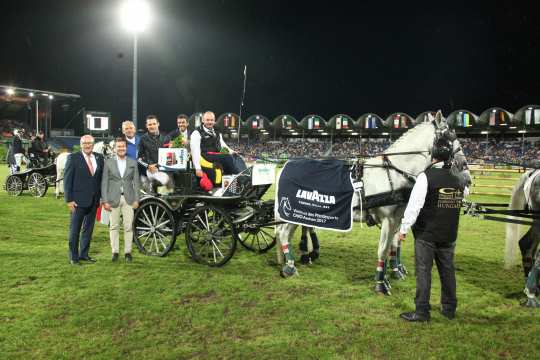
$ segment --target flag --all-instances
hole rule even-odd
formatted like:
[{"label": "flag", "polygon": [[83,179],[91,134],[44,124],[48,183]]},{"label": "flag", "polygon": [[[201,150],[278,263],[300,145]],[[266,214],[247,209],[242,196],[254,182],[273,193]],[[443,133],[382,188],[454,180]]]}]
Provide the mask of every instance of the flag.
[{"label": "flag", "polygon": [[399,128],[400,122],[400,115],[395,115],[394,118],[393,123],[393,127],[395,128]]},{"label": "flag", "polygon": [[471,126],[470,121],[470,114],[468,113],[464,113],[463,116],[463,125],[464,127],[468,127]]},{"label": "flag", "polygon": [[313,119],[311,116],[308,120],[308,129],[313,129]]},{"label": "flag", "polygon": [[540,124],[540,109],[534,109],[534,122],[535,126],[536,124]]},{"label": "flag", "polygon": [[231,116],[230,121],[230,126],[233,128],[237,127],[236,126],[236,120],[235,116]]},{"label": "flag", "polygon": [[258,121],[256,120],[252,120],[252,129],[257,129],[258,125]]},{"label": "flag", "polygon": [[336,120],[336,129],[339,129],[337,130],[341,129],[341,117],[337,117]]},{"label": "flag", "polygon": [[225,116],[224,119],[224,126],[226,129],[229,125],[229,120],[228,116]]},{"label": "flag", "polygon": [[405,116],[402,116],[401,119],[401,127],[404,128],[408,128],[407,120]]},{"label": "flag", "polygon": [[319,119],[317,118],[315,118],[314,121],[314,127],[315,129],[319,129],[320,125]]},{"label": "flag", "polygon": [[496,113],[492,112],[490,114],[489,120],[489,124],[490,126],[494,126],[496,121],[495,118]]},{"label": "flag", "polygon": [[348,129],[348,119],[344,118],[342,121],[342,128],[344,129]]},{"label": "flag", "polygon": [[531,123],[531,118],[534,118],[534,114],[533,110],[526,110],[525,115],[525,123],[526,125],[530,125]]}]

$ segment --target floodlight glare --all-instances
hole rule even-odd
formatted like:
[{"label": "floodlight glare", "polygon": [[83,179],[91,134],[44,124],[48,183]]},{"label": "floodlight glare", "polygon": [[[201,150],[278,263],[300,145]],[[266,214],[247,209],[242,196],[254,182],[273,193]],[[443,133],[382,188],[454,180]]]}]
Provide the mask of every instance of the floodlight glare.
[{"label": "floodlight glare", "polygon": [[49,95],[49,99],[51,100],[55,97],[53,95]]},{"label": "floodlight glare", "polygon": [[30,97],[34,97],[34,93],[32,92],[30,92],[29,95]]},{"label": "floodlight glare", "polygon": [[15,91],[13,88],[8,88],[6,91],[7,95],[11,96],[14,95]]},{"label": "floodlight glare", "polygon": [[358,135],[360,134],[356,132],[352,132],[351,135]]},{"label": "floodlight glare", "polygon": [[486,131],[481,131],[482,136],[483,135],[486,135],[490,132]]},{"label": "floodlight glare", "polygon": [[124,28],[131,32],[135,33],[139,33],[145,30],[149,24],[151,15],[150,12],[150,8],[147,2],[143,0],[127,0],[122,6],[120,11],[122,24]]},{"label": "floodlight glare", "polygon": [[388,136],[390,134],[387,132],[382,132],[383,137],[384,136]]},{"label": "floodlight glare", "polygon": [[518,133],[522,134],[526,133],[526,130],[519,130]]}]

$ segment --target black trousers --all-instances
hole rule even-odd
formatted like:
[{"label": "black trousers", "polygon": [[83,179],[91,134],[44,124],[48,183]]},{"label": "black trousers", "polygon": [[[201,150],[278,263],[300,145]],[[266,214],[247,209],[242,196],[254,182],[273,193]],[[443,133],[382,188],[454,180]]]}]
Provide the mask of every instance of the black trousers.
[{"label": "black trousers", "polygon": [[242,159],[238,157],[236,158],[230,154],[215,154],[203,153],[203,157],[208,161],[214,163],[218,163],[222,165],[224,175],[230,175],[237,174],[246,169],[245,164]]},{"label": "black trousers", "polygon": [[457,306],[456,289],[456,283],[454,262],[455,242],[450,244],[436,244],[420,239],[415,239],[415,258],[416,280],[416,296],[415,300],[416,308],[416,312],[423,315],[429,315],[430,309],[431,274],[434,259],[437,266],[441,284],[441,300],[442,310],[446,312],[455,312]]}]

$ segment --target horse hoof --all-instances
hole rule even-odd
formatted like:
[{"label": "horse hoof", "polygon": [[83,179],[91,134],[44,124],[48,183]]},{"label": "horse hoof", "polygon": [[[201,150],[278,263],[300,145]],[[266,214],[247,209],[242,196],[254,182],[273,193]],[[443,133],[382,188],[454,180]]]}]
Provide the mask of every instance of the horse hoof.
[{"label": "horse hoof", "polygon": [[281,277],[286,278],[298,275],[298,271],[297,271],[296,267],[291,267],[287,265],[285,265],[280,272]]},{"label": "horse hoof", "polygon": [[408,275],[408,271],[405,266],[406,265],[400,264],[398,265],[398,269],[402,274],[407,275]]},{"label": "horse hoof", "polygon": [[311,259],[309,255],[307,254],[302,254],[300,258],[300,263],[304,265],[312,264],[311,263]]},{"label": "horse hoof", "polygon": [[391,274],[391,278],[397,280],[405,280],[406,276],[404,273],[403,273],[398,269],[394,269]]},{"label": "horse hoof", "polygon": [[309,257],[311,261],[314,261],[318,259],[319,257],[319,252],[317,251],[313,251],[309,253]]},{"label": "horse hoof", "polygon": [[525,307],[536,308],[540,308],[540,304],[536,298],[527,298],[526,300],[521,303],[521,305]]},{"label": "horse hoof", "polygon": [[375,286],[375,292],[381,295],[388,296],[392,295],[390,291],[384,283],[377,283]]}]

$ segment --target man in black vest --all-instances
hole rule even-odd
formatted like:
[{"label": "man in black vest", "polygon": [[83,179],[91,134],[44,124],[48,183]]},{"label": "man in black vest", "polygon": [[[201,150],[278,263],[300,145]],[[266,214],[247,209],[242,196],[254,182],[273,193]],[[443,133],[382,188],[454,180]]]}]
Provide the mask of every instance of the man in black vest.
[{"label": "man in black vest", "polygon": [[[203,173],[201,168],[200,161],[201,155],[208,161],[222,164],[224,175],[233,174],[238,174],[246,168],[240,158],[236,159],[232,156],[237,153],[229,147],[225,143],[221,134],[214,129],[215,121],[215,113],[208,111],[203,114],[203,124],[195,129],[191,135],[190,144],[192,159],[195,170],[198,177],[202,177]],[[226,149],[227,153],[223,152],[222,149]]]},{"label": "man in black vest", "polygon": [[457,305],[454,260],[454,254],[458,228],[461,203],[468,190],[462,183],[459,178],[450,172],[452,153],[452,143],[444,138],[440,138],[435,142],[432,152],[432,165],[425,172],[418,175],[402,220],[399,236],[402,241],[411,227],[415,238],[416,297],[415,296],[416,311],[399,315],[405,320],[422,322],[430,320],[430,308],[431,272],[434,259],[440,276],[441,286],[441,314],[450,319],[454,318]]}]

